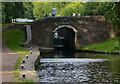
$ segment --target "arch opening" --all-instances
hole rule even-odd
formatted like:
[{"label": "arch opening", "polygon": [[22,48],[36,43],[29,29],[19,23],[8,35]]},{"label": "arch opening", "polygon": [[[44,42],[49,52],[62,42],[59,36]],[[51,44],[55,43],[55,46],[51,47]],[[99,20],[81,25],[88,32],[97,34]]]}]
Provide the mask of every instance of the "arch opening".
[{"label": "arch opening", "polygon": [[57,32],[59,37],[57,38],[59,39],[54,39],[54,47],[57,48],[62,48],[64,50],[75,50],[76,34],[77,30],[75,28],[74,30],[72,26],[60,26],[56,28],[53,32]]}]

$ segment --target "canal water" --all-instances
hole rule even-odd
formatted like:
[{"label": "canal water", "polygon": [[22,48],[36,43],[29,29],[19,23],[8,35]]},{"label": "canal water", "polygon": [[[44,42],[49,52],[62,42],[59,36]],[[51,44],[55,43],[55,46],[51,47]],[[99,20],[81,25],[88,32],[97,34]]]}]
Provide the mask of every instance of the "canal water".
[{"label": "canal water", "polygon": [[39,81],[42,82],[64,82],[68,83],[81,82],[90,82],[111,83],[120,83],[120,56],[118,55],[113,55],[97,54],[89,53],[79,52],[61,51],[57,51],[53,53],[41,53],[41,54],[37,60],[35,66],[37,73],[39,77]]}]

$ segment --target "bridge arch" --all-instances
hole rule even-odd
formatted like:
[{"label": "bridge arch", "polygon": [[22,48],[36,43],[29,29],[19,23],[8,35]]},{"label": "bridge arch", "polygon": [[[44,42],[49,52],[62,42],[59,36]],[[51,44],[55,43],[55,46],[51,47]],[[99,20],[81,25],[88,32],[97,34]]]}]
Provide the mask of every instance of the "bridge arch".
[{"label": "bridge arch", "polygon": [[[72,32],[72,31],[75,33],[72,33],[73,36],[71,36],[71,33],[70,36],[69,36],[70,38],[72,37],[72,39],[74,41],[72,45],[74,45],[75,48],[77,44],[76,40],[77,41],[77,33],[78,32],[76,28],[70,25],[61,25],[57,27],[53,30],[53,33],[60,30],[66,29],[69,30],[69,32]],[[71,41],[70,39],[69,41]],[[73,30],[71,31],[71,30]],[[66,33],[67,33],[67,32]],[[70,36],[71,36],[71,37]],[[69,44],[69,43],[68,44]]]},{"label": "bridge arch", "polygon": [[52,31],[55,32],[59,29],[63,28],[67,27],[65,28],[69,28],[72,29],[76,34],[78,32],[73,26],[69,25],[61,25],[59,26]]}]

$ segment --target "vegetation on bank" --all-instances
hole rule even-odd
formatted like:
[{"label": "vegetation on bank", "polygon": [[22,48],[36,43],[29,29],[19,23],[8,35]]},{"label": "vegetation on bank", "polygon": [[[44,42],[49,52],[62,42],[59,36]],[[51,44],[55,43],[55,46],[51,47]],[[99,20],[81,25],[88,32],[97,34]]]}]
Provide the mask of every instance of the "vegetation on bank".
[{"label": "vegetation on bank", "polygon": [[22,82],[22,84],[34,84],[34,80],[30,79],[20,78],[19,79],[12,81],[15,82]]},{"label": "vegetation on bank", "polygon": [[15,83],[15,81],[20,82],[32,82],[35,80],[31,79],[19,79],[18,76],[19,78],[20,73],[19,68],[23,58],[29,53],[29,50],[27,49],[22,48],[24,47],[19,46],[19,45],[24,43],[25,39],[25,35],[23,31],[19,29],[9,29],[7,30],[6,30],[2,32],[3,36],[3,39],[6,44],[8,47],[9,48],[15,52],[19,55],[18,60],[17,58],[16,63],[14,67],[14,70],[12,71],[14,75],[14,77],[17,77],[17,79],[13,80]]},{"label": "vegetation on bank", "polygon": [[2,24],[2,27],[6,27],[13,24],[14,23],[9,23],[5,24]]},{"label": "vegetation on bank", "polygon": [[20,53],[20,51],[25,52],[23,51],[27,51],[29,50],[22,48],[24,47],[19,46],[21,43],[22,45],[25,40],[24,36],[25,38],[25,36],[24,32],[22,30],[18,29],[10,29],[3,32],[3,39],[8,47],[9,48],[12,50],[17,52]]},{"label": "vegetation on bank", "polygon": [[117,38],[110,39],[105,41],[101,43],[92,44],[92,45],[85,46],[79,49],[86,50],[90,50],[97,51],[108,52],[113,53],[114,52],[118,52],[120,49],[120,37],[115,37]]},{"label": "vegetation on bank", "polygon": [[25,35],[24,32],[22,30],[18,29],[8,29],[10,30],[6,30],[2,32],[3,36],[3,39],[7,46],[9,48],[14,51],[20,56],[16,62],[15,70],[17,70],[19,67],[20,62],[24,56],[28,54],[29,52],[29,50],[27,49],[25,49],[19,45],[24,43],[23,42],[25,41],[25,37],[24,39]]}]

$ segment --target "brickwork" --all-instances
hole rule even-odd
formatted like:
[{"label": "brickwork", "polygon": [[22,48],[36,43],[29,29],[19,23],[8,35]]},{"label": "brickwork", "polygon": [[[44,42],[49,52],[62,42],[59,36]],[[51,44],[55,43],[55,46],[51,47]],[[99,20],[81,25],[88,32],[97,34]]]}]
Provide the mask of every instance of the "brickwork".
[{"label": "brickwork", "polygon": [[[75,29],[72,30],[75,32],[75,38],[76,42],[75,43],[75,47],[78,48],[85,45],[89,45],[95,43],[101,42],[109,38],[110,38],[111,25],[110,25],[106,22],[104,21],[104,17],[100,16],[86,16],[78,17],[74,17],[70,16],[72,17],[45,17],[41,19],[35,21],[31,24],[32,32],[32,43],[40,46],[51,48],[54,46],[53,39],[53,31],[60,26],[62,26],[60,27],[67,25],[65,26],[70,26]],[[77,32],[74,31],[77,30]]]}]

